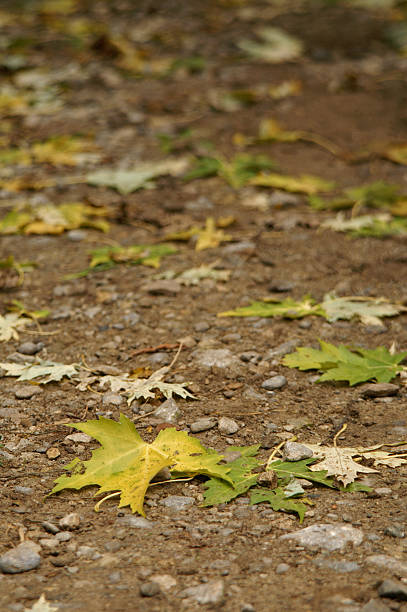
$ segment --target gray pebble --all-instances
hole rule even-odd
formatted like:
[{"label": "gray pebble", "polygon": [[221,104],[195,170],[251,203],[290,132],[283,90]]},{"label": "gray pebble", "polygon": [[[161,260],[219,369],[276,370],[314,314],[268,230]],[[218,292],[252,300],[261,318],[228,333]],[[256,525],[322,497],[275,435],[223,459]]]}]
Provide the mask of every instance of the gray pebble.
[{"label": "gray pebble", "polygon": [[123,397],[120,394],[110,391],[103,394],[103,398],[102,401],[104,405],[112,405],[117,406],[121,405],[123,401]]},{"label": "gray pebble", "polygon": [[224,601],[224,582],[221,580],[214,580],[194,587],[190,587],[181,592],[181,598],[189,598],[194,600],[198,603],[203,605],[208,604],[206,605],[218,606]]},{"label": "gray pebble", "polygon": [[30,399],[34,396],[42,393],[42,389],[40,387],[33,385],[24,385],[22,386],[17,388],[14,393],[16,399]]},{"label": "gray pebble", "polygon": [[163,422],[167,423],[176,424],[181,416],[181,412],[177,404],[173,398],[170,398],[165,401],[153,412],[153,416]]},{"label": "gray pebble", "polygon": [[299,327],[303,329],[310,329],[312,325],[312,322],[308,319],[304,319],[299,322]]},{"label": "gray pebble", "polygon": [[195,500],[193,497],[172,495],[163,499],[160,503],[166,507],[172,510],[177,511],[182,511],[186,509],[193,504],[194,504]]},{"label": "gray pebble", "polygon": [[15,574],[36,569],[41,564],[41,558],[39,554],[40,546],[30,541],[24,541],[16,547],[7,551],[0,556],[0,569],[5,573]]},{"label": "gray pebble", "polygon": [[198,350],[193,353],[193,357],[194,357],[198,365],[206,367],[212,367],[227,368],[235,364],[238,360],[229,349],[210,349],[206,350]]},{"label": "gray pebble", "polygon": [[254,351],[245,351],[239,355],[240,360],[246,363],[258,363],[262,358],[260,354],[258,352]]},{"label": "gray pebble", "polygon": [[217,422],[216,419],[208,417],[204,417],[204,418],[199,419],[191,424],[190,426],[190,430],[192,433],[196,433],[204,431],[214,428]]},{"label": "gray pebble", "polygon": [[122,525],[132,528],[143,529],[151,529],[155,527],[157,523],[149,520],[141,516],[125,515],[124,517],[120,517],[117,522]]},{"label": "gray pebble", "polygon": [[367,398],[376,398],[393,396],[399,394],[399,386],[395,384],[389,383],[377,383],[365,385],[360,389],[362,397]]},{"label": "gray pebble", "polygon": [[360,610],[360,612],[391,612],[390,608],[378,599],[370,599]]},{"label": "gray pebble", "polygon": [[48,521],[44,521],[41,525],[47,532],[54,534],[58,533],[60,531],[58,527],[52,523]]},{"label": "gray pebble", "polygon": [[388,555],[380,554],[375,555],[367,556],[366,563],[375,565],[379,567],[386,568],[394,574],[407,577],[407,562],[405,562],[400,559],[395,558]]},{"label": "gray pebble", "polygon": [[298,338],[286,342],[281,344],[274,348],[269,350],[265,358],[268,360],[278,357],[282,356],[291,352],[301,343],[301,340]]},{"label": "gray pebble", "polygon": [[378,593],[381,597],[385,597],[398,600],[399,601],[407,601],[407,586],[401,582],[393,580],[387,579],[381,583],[378,589]]},{"label": "gray pebble", "polygon": [[13,487],[13,491],[18,494],[25,495],[32,495],[34,492],[33,488],[29,487],[21,486],[17,485]]},{"label": "gray pebble", "polygon": [[283,387],[287,384],[287,380],[285,376],[279,375],[270,378],[264,381],[261,386],[265,389],[269,391],[279,389]]},{"label": "gray pebble", "polygon": [[246,603],[242,604],[242,605],[240,609],[240,612],[256,612],[255,608],[250,604]]},{"label": "gray pebble", "polygon": [[306,547],[331,551],[342,549],[348,543],[358,546],[363,542],[363,532],[360,530],[348,525],[338,524],[316,524],[294,532],[279,537],[283,540],[287,539],[296,541],[301,545]]},{"label": "gray pebble", "polygon": [[87,232],[83,230],[79,229],[75,230],[71,230],[67,232],[67,237],[70,241],[75,242],[79,242],[84,240],[87,236]]},{"label": "gray pebble", "polygon": [[48,549],[50,551],[55,551],[59,546],[60,542],[55,538],[42,538],[38,542],[42,548]]},{"label": "gray pebble", "polygon": [[60,542],[65,542],[69,541],[72,537],[72,535],[70,532],[66,531],[61,531],[55,534],[55,539],[59,541]]},{"label": "gray pebble", "polygon": [[149,356],[149,360],[152,365],[162,365],[160,366],[168,365],[171,361],[171,357],[168,353],[164,352],[157,352]]},{"label": "gray pebble", "polygon": [[391,536],[395,538],[404,538],[405,536],[405,531],[401,525],[399,525],[393,524],[393,525],[386,526],[384,530],[384,534],[387,535]]},{"label": "gray pebble", "polygon": [[317,566],[320,567],[334,570],[335,572],[342,573],[347,573],[359,570],[361,569],[359,564],[355,562],[350,561],[338,560],[334,560],[322,558],[323,559],[317,559],[314,561]]},{"label": "gray pebble", "polygon": [[305,445],[299,443],[293,442],[285,442],[283,449],[283,459],[286,461],[298,461],[310,458],[313,456],[313,451]]},{"label": "gray pebble", "polygon": [[125,315],[124,314],[123,320],[125,323],[131,327],[135,326],[139,323],[140,319],[141,318],[139,314],[135,312],[132,312]]},{"label": "gray pebble", "polygon": [[108,579],[110,583],[115,584],[120,582],[122,575],[120,571],[115,571],[110,574],[109,573]]},{"label": "gray pebble", "polygon": [[92,440],[91,436],[89,436],[86,434],[82,432],[74,432],[76,433],[69,434],[65,436],[64,441],[70,441],[76,443],[87,443],[91,441]]},{"label": "gray pebble", "polygon": [[81,519],[78,513],[74,512],[66,515],[60,519],[59,523],[59,527],[63,530],[73,530],[77,529],[80,525],[81,521]]},{"label": "gray pebble", "polygon": [[197,323],[194,325],[194,330],[199,333],[208,331],[210,329],[210,325],[206,322],[202,321]]},{"label": "gray pebble", "polygon": [[276,570],[275,569],[276,574],[282,574],[286,572],[290,569],[290,566],[288,564],[284,563],[281,563],[277,565]]},{"label": "gray pebble", "polygon": [[147,282],[144,286],[143,284],[142,290],[152,295],[173,296],[177,294],[181,291],[181,286],[179,282],[175,280],[154,280]]},{"label": "gray pebble", "polygon": [[227,417],[221,417],[218,422],[218,428],[221,433],[227,435],[231,435],[235,433],[239,430],[239,426],[237,422],[232,419]]},{"label": "gray pebble", "polygon": [[36,343],[29,341],[27,341],[18,346],[17,351],[22,354],[27,355],[34,355],[40,351],[44,346],[43,343]]},{"label": "gray pebble", "polygon": [[153,581],[148,581],[150,582],[145,582],[140,584],[139,591],[140,589],[140,594],[144,597],[153,597],[159,594],[160,592],[160,587],[158,583]]}]

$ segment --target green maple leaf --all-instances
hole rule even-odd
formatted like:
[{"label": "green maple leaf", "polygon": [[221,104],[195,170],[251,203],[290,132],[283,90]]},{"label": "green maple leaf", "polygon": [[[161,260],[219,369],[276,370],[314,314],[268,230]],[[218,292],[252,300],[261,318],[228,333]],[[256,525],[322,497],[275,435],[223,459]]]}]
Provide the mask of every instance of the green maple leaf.
[{"label": "green maple leaf", "polygon": [[260,445],[254,445],[247,447],[238,447],[232,446],[228,448],[228,452],[238,452],[242,455],[226,465],[230,468],[228,475],[233,484],[231,484],[223,479],[213,477],[206,481],[204,485],[205,489],[203,506],[211,506],[228,502],[240,495],[245,493],[257,483],[258,474],[251,474],[252,470],[261,464],[255,457],[259,449]]},{"label": "green maple leaf", "polygon": [[250,504],[253,505],[258,503],[267,502],[271,505],[272,509],[276,511],[281,511],[291,513],[297,513],[302,524],[307,508],[307,506],[303,503],[292,498],[287,498],[285,491],[282,487],[278,487],[272,490],[260,489],[255,489],[252,493],[250,499]]},{"label": "green maple leaf", "polygon": [[230,161],[222,157],[204,157],[197,159],[195,166],[182,178],[187,181],[199,178],[205,178],[213,176],[220,176],[226,180],[230,186],[237,189],[245,184],[261,170],[274,168],[275,164],[271,159],[263,155],[238,154]]},{"label": "green maple leaf", "polygon": [[83,462],[76,458],[64,468],[72,472],[72,476],[63,475],[57,479],[50,495],[67,488],[76,489],[91,485],[99,485],[97,494],[109,492],[120,492],[119,507],[130,505],[132,511],[144,515],[143,506],[144,497],[151,480],[163,467],[169,467],[172,471],[192,476],[199,474],[221,478],[232,482],[228,474],[230,467],[218,463],[223,458],[215,452],[202,446],[199,440],[173,428],[168,428],[161,431],[152,444],[143,441],[132,422],[122,413],[119,422],[104,418],[69,425],[97,439],[102,446],[94,451],[90,460]]},{"label": "green maple leaf", "polygon": [[231,316],[236,316],[243,317],[247,316],[268,317],[280,316],[292,319],[302,318],[309,315],[317,315],[324,316],[324,312],[319,304],[309,296],[305,295],[301,301],[296,301],[289,297],[281,301],[274,300],[254,301],[251,305],[224,312],[218,314],[218,317]]},{"label": "green maple leaf", "polygon": [[297,348],[295,353],[291,353],[283,358],[283,364],[289,367],[302,370],[317,369],[326,371],[317,382],[330,381],[348,381],[351,386],[369,380],[375,380],[379,382],[389,382],[404,369],[400,364],[407,356],[407,352],[392,354],[384,347],[378,347],[374,349],[349,349],[343,345],[336,346],[319,340],[321,350],[304,347]]},{"label": "green maple leaf", "polygon": [[327,478],[327,470],[312,471],[308,466],[316,461],[316,458],[310,458],[293,462],[277,460],[268,465],[268,469],[274,471],[279,479],[288,480],[295,478],[301,478],[332,488],[336,488],[332,480],[332,479]]}]

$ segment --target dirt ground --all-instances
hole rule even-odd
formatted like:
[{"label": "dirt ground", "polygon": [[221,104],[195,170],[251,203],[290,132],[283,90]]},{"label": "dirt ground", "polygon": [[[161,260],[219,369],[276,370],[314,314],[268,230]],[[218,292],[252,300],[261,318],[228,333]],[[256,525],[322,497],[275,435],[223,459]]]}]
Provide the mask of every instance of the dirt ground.
[{"label": "dirt ground", "polygon": [[[269,352],[287,341],[314,347],[318,338],[336,343],[407,348],[407,315],[386,319],[383,330],[353,321],[328,323],[320,317],[298,320],[217,317],[217,313],[272,294],[299,299],[308,293],[318,300],[332,290],[341,295],[383,296],[397,302],[406,301],[406,238],[354,238],[318,227],[331,213],[313,210],[301,194],[260,209],[249,205],[261,191],[249,186],[234,190],[219,176],[187,182],[167,175],[156,180],[156,188],[122,195],[111,189],[67,180],[100,167],[131,166],[140,161],[165,159],[157,134],[169,134],[173,157],[202,154],[208,141],[228,159],[239,152],[233,135],[256,136],[259,120],[271,116],[287,128],[314,132],[347,151],[357,151],[372,142],[401,141],[407,132],[407,61],[386,43],[384,33],[394,17],[392,12],[316,2],[153,1],[78,2],[73,13],[61,14],[34,2],[1,3],[0,19],[3,23],[1,80],[8,88],[23,71],[35,68],[49,75],[61,107],[51,112],[5,112],[0,125],[4,146],[22,146],[63,134],[92,135],[102,157],[95,165],[71,167],[49,163],[2,167],[2,178],[55,179],[56,184],[36,191],[0,191],[2,213],[20,199],[57,203],[80,201],[110,208],[112,225],[107,235],[90,228],[78,235],[8,235],[1,238],[0,257],[34,261],[38,267],[25,275],[23,285],[0,292],[2,313],[13,298],[34,309],[51,309],[38,335],[32,326],[17,339],[0,344],[0,361],[5,363],[24,341],[44,343],[36,357],[67,364],[83,361],[94,369],[109,365],[126,372],[148,365],[155,370],[173,359],[176,349],[138,350],[187,339],[168,380],[189,381],[197,400],[175,399],[182,413],[178,426],[185,430],[200,417],[230,417],[240,425],[235,435],[224,435],[216,427],[196,434],[204,445],[223,451],[231,445],[262,444],[262,456],[293,434],[301,441],[330,444],[344,422],[348,426],[337,442],[347,446],[365,446],[407,439],[406,388],[390,399],[362,399],[360,388],[331,383],[316,384],[312,374],[287,368]],[[74,431],[63,424],[104,415],[116,420],[121,412],[135,421],[142,436],[150,442],[157,434],[157,423],[146,414],[163,399],[133,406],[109,404],[103,392],[79,391],[71,380],[45,385],[29,400],[14,396],[22,384],[9,376],[1,379],[0,408],[2,445],[0,555],[24,539],[36,542],[49,536],[41,523],[58,521],[71,512],[79,513],[80,525],[56,551],[42,546],[40,567],[23,573],[0,575],[0,610],[17,612],[31,607],[41,594],[61,611],[203,610],[207,606],[184,594],[186,588],[221,581],[224,595],[211,606],[233,612],[277,610],[358,612],[371,599],[378,600],[377,585],[383,578],[406,579],[407,472],[405,466],[368,475],[373,493],[347,493],[314,487],[309,497],[315,503],[300,526],[297,516],[271,511],[264,503],[251,507],[241,498],[218,508],[203,508],[200,480],[156,486],[147,494],[146,517],[153,522],[149,528],[133,528],[126,522],[130,508],[118,509],[114,497],[94,513],[93,490],[69,491],[43,499],[74,455],[86,460],[97,443],[72,443],[65,437]],[[313,143],[257,143],[249,152],[269,155],[288,175],[313,174],[348,188],[381,179],[407,188],[407,168],[376,157],[354,165]],[[69,281],[63,277],[88,267],[88,250],[113,242],[125,245],[158,243],[166,234],[204,223],[207,217],[235,217],[227,230],[233,241],[198,252],[191,241],[176,243],[177,253],[164,258],[159,269],[124,265]],[[294,61],[266,64],[244,55],[237,44],[265,24],[280,27],[304,41],[304,54]],[[178,58],[180,67],[165,76],[131,74],[119,65],[117,48],[88,24],[107,25],[116,36],[130,32],[147,59]],[[348,524],[364,532],[363,543],[330,553],[307,549],[279,536],[319,523]],[[212,262],[233,272],[226,283],[208,281],[153,296],[145,286],[157,272],[177,271]],[[212,91],[252,90],[293,79],[301,82],[300,94],[277,99],[261,94],[230,113],[213,102]],[[228,349],[237,360],[229,367],[206,367],[199,362],[199,349]],[[193,496],[196,502],[183,511],[173,511],[160,502],[169,495]],[[271,394],[261,387],[272,371],[287,377],[287,385]],[[81,45],[67,27],[73,20],[88,19]],[[402,601],[386,599],[370,610],[407,610]],[[14,70],[4,61],[7,51],[24,57],[25,66]],[[157,576],[163,588],[150,597],[140,591]],[[386,555],[394,561],[381,566],[368,561],[371,556]],[[254,350],[260,359],[245,363],[239,355]],[[352,571],[341,571],[340,561],[357,562]],[[190,58],[198,56],[205,61],[193,68]],[[51,448],[59,449],[55,459],[46,451]],[[188,138],[176,137],[190,129]]]}]

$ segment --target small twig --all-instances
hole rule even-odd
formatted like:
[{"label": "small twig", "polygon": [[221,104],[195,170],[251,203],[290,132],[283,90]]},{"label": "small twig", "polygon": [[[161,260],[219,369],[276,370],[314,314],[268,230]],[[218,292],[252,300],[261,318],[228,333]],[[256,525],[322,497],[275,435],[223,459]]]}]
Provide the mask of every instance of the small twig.
[{"label": "small twig", "polygon": [[162,481],[155,482],[151,482],[150,481],[149,486],[153,486],[163,484],[169,484],[175,482],[186,482],[191,480],[196,477],[194,476],[189,477],[176,479],[170,479]]},{"label": "small twig", "polygon": [[181,341],[179,344],[179,347],[176,354],[171,362],[168,367],[168,370],[170,370],[176,362],[179,356],[183,346],[183,344]]},{"label": "small twig", "polygon": [[128,357],[134,357],[141,354],[148,353],[153,353],[162,350],[168,350],[179,349],[180,346],[182,346],[182,343],[170,344],[172,343],[165,343],[152,347],[146,347],[138,349],[132,352],[130,356]]},{"label": "small twig", "polygon": [[347,428],[347,423],[344,423],[340,430],[336,433],[333,439],[333,443],[335,448],[337,447],[337,440],[340,434],[344,432]]}]

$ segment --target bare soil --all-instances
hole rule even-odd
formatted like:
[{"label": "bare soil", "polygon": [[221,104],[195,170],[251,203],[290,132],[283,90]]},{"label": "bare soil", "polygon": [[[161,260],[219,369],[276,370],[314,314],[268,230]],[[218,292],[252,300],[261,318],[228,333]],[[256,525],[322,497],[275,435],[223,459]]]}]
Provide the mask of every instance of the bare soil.
[{"label": "bare soil", "polygon": [[[337,442],[349,446],[365,446],[407,438],[406,390],[389,400],[361,399],[360,389],[338,384],[314,384],[311,374],[288,369],[278,360],[225,368],[203,368],[193,354],[198,347],[227,348],[237,357],[250,349],[262,355],[290,339],[314,347],[318,339],[373,348],[379,345],[407,348],[407,315],[386,320],[384,332],[353,321],[330,324],[314,316],[308,328],[295,320],[218,318],[216,314],[273,293],[284,282],[293,288],[278,295],[299,298],[308,293],[318,300],[335,289],[339,294],[382,296],[398,301],[407,299],[405,283],[406,243],[401,239],[352,238],[318,228],[321,221],[332,214],[312,210],[301,196],[296,204],[275,206],[264,211],[246,206],[255,192],[247,188],[235,191],[219,177],[185,183],[173,177],[158,178],[155,190],[141,190],[128,196],[82,183],[50,187],[39,192],[53,202],[82,201],[108,206],[114,214],[109,235],[86,229],[86,238],[76,243],[67,236],[3,236],[0,256],[35,261],[38,269],[26,274],[23,286],[0,294],[2,313],[11,299],[19,299],[32,309],[49,307],[51,315],[40,328],[51,335],[22,333],[19,340],[0,345],[2,362],[25,340],[44,342],[40,357],[64,363],[84,361],[92,368],[107,364],[126,372],[145,365],[157,370],[167,359],[150,352],[131,356],[136,350],[190,338],[173,368],[173,377],[191,382],[197,401],[179,400],[182,430],[202,416],[230,416],[241,425],[234,436],[224,436],[215,428],[197,435],[204,444],[223,452],[230,445],[263,444],[263,457],[286,436],[297,435],[301,441],[330,443],[344,422],[348,426]],[[78,511],[82,521],[69,542],[61,543],[58,554],[43,549],[40,568],[25,573],[0,576],[0,609],[18,611],[30,606],[42,593],[62,611],[195,610],[206,607],[179,596],[185,588],[220,578],[225,586],[224,611],[238,612],[250,603],[256,611],[358,610],[374,596],[378,580],[396,577],[391,569],[368,564],[365,558],[380,553],[405,561],[406,541],[384,533],[389,524],[406,524],[407,469],[382,468],[370,481],[373,487],[390,487],[391,495],[348,494],[315,487],[310,497],[315,504],[303,524],[346,522],[363,530],[366,539],[359,547],[328,555],[331,560],[355,560],[361,568],[348,574],[317,565],[322,555],[278,538],[301,527],[295,516],[270,512],[263,504],[250,508],[238,500],[215,510],[200,507],[200,482],[155,486],[147,497],[146,516],[155,523],[153,529],[130,529],[119,520],[131,512],[111,499],[95,514],[93,490],[69,491],[44,499],[66,464],[76,455],[85,460],[97,443],[78,445],[64,441],[71,431],[64,423],[89,419],[101,414],[117,419],[120,411],[134,419],[143,437],[151,442],[158,430],[148,415],[136,414],[131,407],[104,404],[102,394],[78,391],[72,382],[50,383],[29,401],[14,398],[20,383],[3,377],[0,393],[1,443],[21,443],[2,460],[0,506],[2,517],[0,553],[18,544],[21,538],[37,541],[46,536],[42,521],[57,523],[66,513]],[[111,48],[98,44],[77,47],[24,2],[20,7],[27,19],[7,26],[8,36],[30,39],[28,65],[59,72],[72,63],[75,71],[59,86],[63,107],[55,114],[6,117],[10,141],[16,147],[60,134],[93,134],[102,152],[104,166],[163,158],[156,133],[178,134],[188,127],[192,140],[178,146],[173,155],[200,153],[200,140],[213,141],[216,150],[229,158],[238,152],[232,140],[236,131],[255,136],[259,119],[272,116],[289,129],[310,130],[352,152],[374,141],[390,142],[405,136],[407,117],[406,63],[386,45],[383,36],[390,14],[315,3],[301,4],[274,17],[273,4],[190,0],[186,2],[79,2],[78,12],[61,18],[86,17],[120,31],[159,22],[158,33],[143,43],[144,52],[151,56],[202,57],[207,61],[202,71],[179,70],[169,76],[136,78],[117,68]],[[236,218],[228,230],[234,241],[197,253],[191,243],[177,243],[178,252],[164,259],[159,271],[182,271],[193,266],[216,261],[233,272],[227,284],[206,281],[172,295],[151,295],[142,288],[157,271],[143,266],[122,266],[67,282],[62,277],[87,267],[89,249],[114,241],[124,245],[160,242],[167,233],[204,222],[207,216]],[[406,168],[378,158],[354,166],[311,143],[256,145],[251,151],[270,155],[287,174],[311,173],[349,187],[380,179],[406,186]],[[246,59],[236,45],[242,38],[251,38],[256,27],[272,24],[302,38],[306,51],[298,61],[272,65]],[[249,89],[289,79],[302,82],[301,95],[274,100],[267,95],[233,113],[214,109],[207,97],[211,89]],[[138,588],[156,574],[173,576],[177,585],[152,597],[143,597]],[[36,178],[78,176],[80,169],[40,165],[22,171]],[[171,494],[194,496],[197,503],[176,515],[159,503]],[[288,385],[269,396],[260,386],[272,370],[287,377]],[[77,556],[77,547],[92,546],[102,555],[94,559]],[[140,322],[131,327],[124,317],[133,311],[140,315]],[[15,75],[4,69],[1,78],[7,85]],[[53,446],[61,453],[53,460],[45,452]],[[281,562],[290,566],[284,574],[275,573]],[[28,496],[18,491],[17,485],[34,489]],[[140,408],[148,411],[163,400],[158,399]],[[391,609],[405,611],[407,606],[393,601]],[[96,305],[101,308],[90,318],[88,310]],[[206,197],[213,208],[197,203]]]}]

